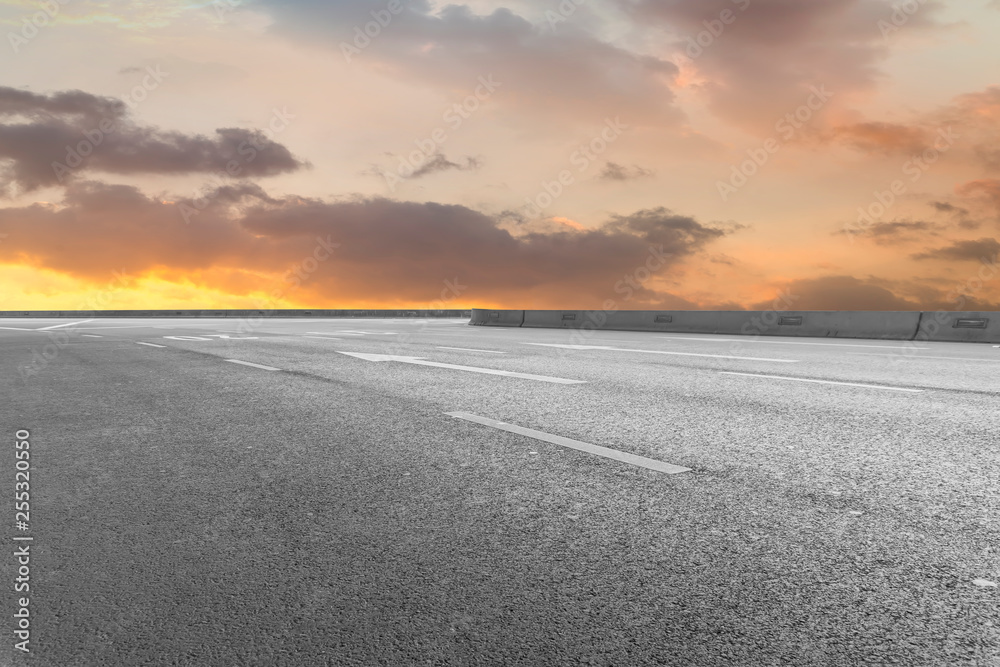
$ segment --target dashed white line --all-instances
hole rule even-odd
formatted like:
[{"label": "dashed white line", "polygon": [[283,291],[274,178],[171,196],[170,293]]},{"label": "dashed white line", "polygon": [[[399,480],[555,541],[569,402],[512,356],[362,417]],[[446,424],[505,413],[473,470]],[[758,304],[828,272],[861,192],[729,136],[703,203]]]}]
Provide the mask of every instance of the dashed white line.
[{"label": "dashed white line", "polygon": [[749,336],[745,339],[693,338],[695,337],[662,336],[661,339],[670,340],[683,340],[711,342],[778,344],[849,347],[888,349],[931,349],[926,347],[914,347],[894,345],[876,345],[844,343],[824,343],[800,341],[790,341],[764,340]]},{"label": "dashed white line", "polygon": [[103,336],[91,334],[82,334],[83,337],[93,337],[98,338],[103,337]]},{"label": "dashed white line", "polygon": [[253,367],[264,370],[271,371],[280,371],[281,369],[258,364],[237,360],[229,359],[225,359],[226,362],[238,364]]},{"label": "dashed white line", "polygon": [[426,361],[420,357],[375,354],[338,351],[338,353],[372,362],[395,362],[485,374],[518,378],[551,383],[568,385],[585,384],[586,381],[544,376],[485,368]]},{"label": "dashed white line", "polygon": [[306,338],[318,339],[327,340],[335,340],[339,341],[344,339],[328,336],[321,336],[303,335],[299,337]]},{"label": "dashed white line", "polygon": [[573,345],[538,343],[525,343],[529,345],[577,350],[596,350],[667,355],[674,356],[742,360],[778,363],[799,363],[798,360],[749,357],[726,355],[720,355],[653,350],[620,348],[605,346]]},{"label": "dashed white line", "polygon": [[164,348],[168,346],[149,343],[145,342],[137,341],[136,344],[146,346],[157,348]]},{"label": "dashed white line", "polygon": [[44,331],[71,326],[79,324],[83,324],[88,322],[95,321],[92,319],[87,320],[65,323],[50,326],[37,329],[36,331]]},{"label": "dashed white line", "polygon": [[649,469],[670,474],[689,472],[690,469],[616,450],[564,437],[510,424],[465,412],[445,413],[449,416],[473,422],[569,448]]},{"label": "dashed white line", "polygon": [[912,393],[922,393],[924,390],[888,386],[834,381],[828,381],[793,377],[755,374],[747,373],[724,371],[720,371],[721,374],[744,376],[771,379],[835,385],[847,386],[905,392]]},{"label": "dashed white line", "polygon": [[1000,359],[976,358],[950,357],[923,355],[891,355],[872,353],[847,353],[857,356],[875,356],[895,359],[910,360],[930,359],[941,360],[964,361],[975,362],[1000,362]]},{"label": "dashed white line", "polygon": [[437,349],[451,350],[464,351],[477,352],[497,354],[506,354],[506,352],[489,350],[475,349],[467,348],[451,347],[437,346]]}]

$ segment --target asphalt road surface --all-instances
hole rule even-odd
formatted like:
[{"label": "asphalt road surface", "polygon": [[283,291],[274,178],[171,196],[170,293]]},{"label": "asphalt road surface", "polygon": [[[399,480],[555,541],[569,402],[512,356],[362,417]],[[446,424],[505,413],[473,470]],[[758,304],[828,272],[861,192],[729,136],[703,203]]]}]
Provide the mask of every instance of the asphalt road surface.
[{"label": "asphalt road surface", "polygon": [[[0,321],[2,396],[8,553],[30,545],[30,592],[14,593],[19,557],[2,558],[3,665],[509,665],[949,665],[1000,666],[1000,409],[1000,348],[990,345],[854,340],[766,338],[470,327],[458,320],[261,320],[101,320],[85,322],[13,319]],[[30,521],[19,531],[14,516],[15,444],[30,432]],[[19,597],[30,594],[30,654],[14,648]],[[607,457],[607,449],[634,455],[629,462]]]}]

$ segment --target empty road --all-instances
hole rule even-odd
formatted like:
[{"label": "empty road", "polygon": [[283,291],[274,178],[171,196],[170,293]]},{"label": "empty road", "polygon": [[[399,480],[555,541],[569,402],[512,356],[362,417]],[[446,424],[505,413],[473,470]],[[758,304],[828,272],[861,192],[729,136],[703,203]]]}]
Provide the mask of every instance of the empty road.
[{"label": "empty road", "polygon": [[[152,665],[816,665],[999,666],[1000,662],[1000,347],[973,344],[695,335],[472,327],[463,320],[263,319],[28,320],[0,319],[0,368],[5,386],[1,423],[8,446],[2,487],[7,498],[9,552],[30,543],[30,655],[14,648],[17,559],[3,558],[5,638],[0,664],[57,666]],[[15,529],[15,442],[30,432],[30,523]]]}]

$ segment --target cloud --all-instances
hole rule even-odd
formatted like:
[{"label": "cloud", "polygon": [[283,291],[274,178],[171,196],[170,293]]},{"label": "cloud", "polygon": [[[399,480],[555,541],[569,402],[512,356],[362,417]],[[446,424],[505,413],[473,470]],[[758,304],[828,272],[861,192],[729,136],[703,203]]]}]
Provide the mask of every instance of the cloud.
[{"label": "cloud", "polygon": [[957,241],[949,246],[930,250],[911,256],[919,260],[934,259],[952,261],[972,261],[993,260],[1000,254],[1000,242],[993,238],[981,238],[977,240],[969,240]]},{"label": "cloud", "polygon": [[243,177],[260,177],[295,171],[307,166],[282,145],[271,140],[277,124],[266,132],[235,128],[216,129],[214,137],[190,135],[137,125],[130,119],[128,108],[122,100],[74,91],[43,95],[0,86],[0,174],[6,182],[26,191],[63,183],[90,172],[129,174],[173,174],[212,173]]},{"label": "cloud", "polygon": [[966,196],[983,196],[995,207],[998,213],[1000,213],[1000,179],[981,179],[962,184],[956,187],[956,191],[959,195]]},{"label": "cloud", "polygon": [[[613,217],[598,228],[579,230],[563,225],[551,232],[530,232],[516,237],[500,227],[496,219],[462,206],[359,197],[332,201],[291,196],[273,199],[255,185],[239,184],[219,189],[188,225],[179,207],[190,203],[150,197],[130,186],[77,181],[69,186],[60,205],[36,204],[24,207],[0,209],[0,233],[9,234],[0,248],[0,262],[35,266],[94,281],[106,280],[111,270],[123,270],[131,276],[174,276],[179,280],[217,287],[212,276],[242,274],[242,285],[253,284],[259,289],[288,288],[281,276],[309,259],[320,244],[340,244],[330,260],[320,264],[298,293],[309,304],[352,302],[428,302],[439,298],[445,279],[468,286],[462,301],[522,303],[563,307],[570,302],[581,307],[599,307],[605,299],[616,297],[615,285],[657,256],[664,271],[734,230],[705,224],[660,207]],[[636,289],[635,303],[675,298],[650,288]]]},{"label": "cloud", "polygon": [[864,122],[836,127],[831,132],[833,141],[840,141],[867,153],[900,154],[920,154],[932,144],[934,139],[933,132],[927,129],[892,123],[876,122]]},{"label": "cloud", "polygon": [[608,161],[605,165],[598,177],[603,180],[620,181],[624,181],[650,177],[655,175],[654,171],[634,165],[631,167],[624,166],[617,163]]},{"label": "cloud", "polygon": [[[859,311],[912,311],[921,309],[921,304],[898,296],[885,287],[875,284],[871,279],[866,281],[850,276],[841,275],[795,280],[783,285],[781,291],[790,294],[789,310],[836,310]],[[773,301],[769,300],[750,305],[750,310],[765,310],[773,308]]]},{"label": "cloud", "polygon": [[[711,110],[721,118],[754,132],[771,134],[777,121],[806,102],[812,86],[825,86],[834,96],[830,107],[842,107],[875,89],[881,75],[878,66],[889,54],[891,47],[878,28],[878,20],[892,17],[893,7],[883,0],[762,0],[616,0],[639,26],[657,28],[669,38],[678,54],[684,54],[698,74],[693,85],[706,96]],[[920,3],[920,11],[908,18],[905,31],[921,30],[935,26],[933,16],[944,4],[933,0]],[[722,23],[723,11],[732,20]]]},{"label": "cloud", "polygon": [[409,178],[418,178],[435,173],[451,170],[468,171],[476,170],[481,166],[481,162],[478,158],[472,157],[467,157],[464,164],[450,161],[441,153],[436,153],[411,174]]},{"label": "cloud", "polygon": [[954,213],[963,216],[968,215],[969,211],[965,208],[959,207],[947,202],[933,201],[930,205],[939,212],[946,213]]},{"label": "cloud", "polygon": [[894,123],[869,121],[837,125],[817,133],[813,138],[823,142],[835,142],[844,144],[868,154],[895,155],[910,157],[927,154],[928,161],[935,161],[937,153],[954,150],[961,161],[973,161],[990,171],[1000,171],[1000,86],[990,86],[983,90],[957,96],[948,104],[940,108],[917,116],[909,123]]},{"label": "cloud", "polygon": [[[871,237],[876,244],[883,245],[892,245],[915,240],[922,236],[938,236],[943,226],[932,222],[924,221],[879,221],[867,227],[860,235]],[[834,233],[841,234],[842,230]]]},{"label": "cloud", "polygon": [[[419,82],[462,97],[479,88],[482,79],[497,81],[496,92],[489,92],[491,103],[593,123],[595,117],[622,115],[630,125],[674,125],[684,117],[674,106],[674,96],[670,85],[680,70],[671,62],[605,42],[570,23],[561,24],[555,32],[545,22],[536,25],[507,7],[479,15],[466,5],[449,4],[437,11],[425,0],[404,1],[401,13],[389,16],[384,0],[359,0],[336,2],[321,0],[261,0],[260,5],[274,17],[273,30],[298,41],[305,39],[332,48],[352,66],[370,68],[402,80]],[[374,23],[370,39],[363,31],[379,15],[384,26]]]}]

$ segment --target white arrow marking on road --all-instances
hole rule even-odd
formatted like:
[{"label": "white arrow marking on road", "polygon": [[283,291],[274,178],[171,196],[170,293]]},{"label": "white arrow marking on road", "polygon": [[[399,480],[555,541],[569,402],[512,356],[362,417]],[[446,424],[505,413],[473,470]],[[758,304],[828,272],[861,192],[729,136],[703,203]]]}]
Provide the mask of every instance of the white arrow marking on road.
[{"label": "white arrow marking on road", "polygon": [[675,352],[656,350],[650,350],[619,348],[608,346],[598,346],[555,344],[531,343],[526,343],[530,345],[550,347],[578,350],[598,350],[643,353],[677,356],[700,357],[741,360],[783,363],[798,363],[798,360],[763,358],[736,356]]},{"label": "white arrow marking on road", "polygon": [[669,474],[688,472],[692,469],[678,466],[620,451],[576,440],[506,423],[469,413],[455,412],[446,415],[473,422],[577,450]]},{"label": "white arrow marking on road", "polygon": [[368,361],[377,362],[393,361],[403,363],[487,374],[511,377],[560,384],[582,384],[586,381],[574,380],[506,371],[491,369],[426,361],[419,357],[357,353],[338,351],[339,353]]},{"label": "white arrow marking on road", "polygon": [[44,331],[59,328],[81,324],[89,322],[94,321],[92,318],[88,320],[80,321],[54,325],[37,329],[36,331]]}]

